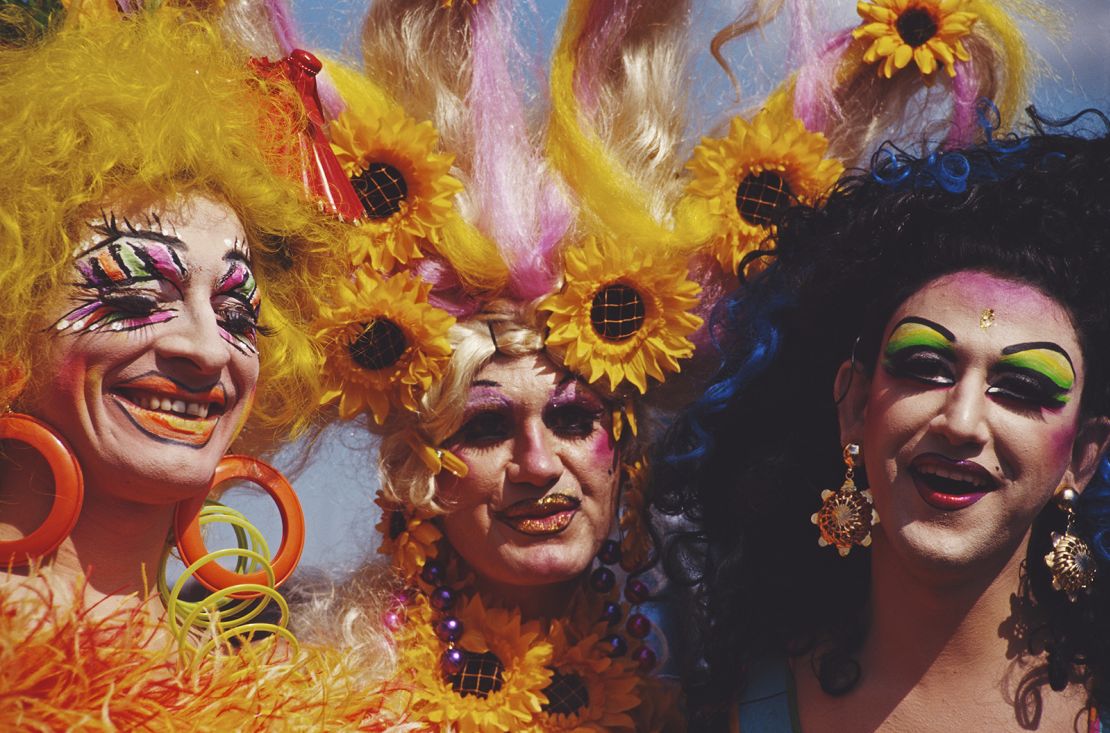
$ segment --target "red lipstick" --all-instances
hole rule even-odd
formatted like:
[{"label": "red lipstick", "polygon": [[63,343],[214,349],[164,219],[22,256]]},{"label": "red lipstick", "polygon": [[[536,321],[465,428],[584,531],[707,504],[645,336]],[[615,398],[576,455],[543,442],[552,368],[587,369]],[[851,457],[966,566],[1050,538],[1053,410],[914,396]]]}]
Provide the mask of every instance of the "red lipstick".
[{"label": "red lipstick", "polygon": [[927,453],[916,456],[908,467],[916,489],[925,503],[941,511],[956,511],[970,506],[998,487],[999,482],[990,472],[978,463],[968,460],[955,460],[936,453]]}]

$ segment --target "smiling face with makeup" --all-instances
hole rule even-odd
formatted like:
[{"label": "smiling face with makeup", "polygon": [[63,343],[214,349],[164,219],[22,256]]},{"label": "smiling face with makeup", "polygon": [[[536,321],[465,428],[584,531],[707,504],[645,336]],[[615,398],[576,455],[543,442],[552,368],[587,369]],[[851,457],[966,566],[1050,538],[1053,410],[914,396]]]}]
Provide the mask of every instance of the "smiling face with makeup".
[{"label": "smiling face with makeup", "polygon": [[440,482],[440,498],[449,508],[442,521],[446,536],[465,561],[488,583],[503,586],[537,586],[571,581],[586,570],[613,523],[619,475],[617,449],[610,433],[610,408],[584,382],[557,368],[542,354],[517,357],[497,356],[478,373],[469,392],[463,426],[443,444],[469,464],[467,478]]},{"label": "smiling face with makeup", "polygon": [[126,213],[105,206],[103,214],[91,222],[74,256],[72,281],[52,307],[42,334],[50,343],[35,368],[42,376],[23,399],[24,409],[54,426],[74,447],[89,486],[121,499],[148,504],[169,504],[205,491],[219,461],[245,421],[255,390],[259,367],[257,347],[259,296],[252,274],[244,229],[234,212],[224,204],[194,195],[174,205]]},{"label": "smiling face with makeup", "polygon": [[902,558],[941,569],[962,568],[978,560],[1005,560],[1020,548],[1034,519],[1064,479],[1081,487],[1093,472],[1104,431],[1100,420],[1081,420],[1080,401],[1084,383],[1084,357],[1068,311],[1058,302],[1032,286],[980,272],[959,272],[937,278],[919,289],[894,311],[884,331],[877,365],[870,380],[860,378],[841,405],[842,440],[862,443],[868,479],[882,523],[876,528]]}]

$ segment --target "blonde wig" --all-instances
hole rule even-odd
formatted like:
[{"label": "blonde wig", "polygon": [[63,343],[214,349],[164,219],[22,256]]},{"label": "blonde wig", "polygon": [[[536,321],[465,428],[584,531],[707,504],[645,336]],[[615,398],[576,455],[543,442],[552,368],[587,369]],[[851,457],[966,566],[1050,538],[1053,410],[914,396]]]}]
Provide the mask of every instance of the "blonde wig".
[{"label": "blonde wig", "polygon": [[408,424],[397,425],[383,434],[380,449],[380,464],[383,481],[382,489],[387,499],[411,507],[443,512],[450,509],[439,502],[436,493],[436,475],[414,452],[410,444],[411,431],[417,430],[433,445],[438,445],[452,435],[461,427],[469,389],[479,371],[497,355],[513,358],[542,353],[544,348],[542,322],[533,305],[502,300],[490,303],[482,313],[455,324],[450,334],[453,352],[442,379],[426,392],[420,402],[420,410]]},{"label": "blonde wig", "polygon": [[227,203],[243,222],[251,247],[254,272],[263,298],[261,322],[274,333],[261,339],[258,395],[245,435],[251,443],[269,444],[304,427],[314,413],[320,357],[307,332],[316,311],[312,285],[328,272],[328,251],[346,236],[305,203],[299,185],[276,171],[293,171],[288,158],[300,126],[292,90],[271,83],[264,88],[250,70],[246,58],[233,52],[211,25],[187,11],[164,9],[125,17],[89,18],[61,29],[33,47],[0,49],[0,167],[0,249],[5,263],[0,270],[0,348],[3,370],[0,404],[17,403],[46,339],[44,312],[65,286],[75,247],[87,222],[111,205],[172,206],[184,196],[205,195]]}]

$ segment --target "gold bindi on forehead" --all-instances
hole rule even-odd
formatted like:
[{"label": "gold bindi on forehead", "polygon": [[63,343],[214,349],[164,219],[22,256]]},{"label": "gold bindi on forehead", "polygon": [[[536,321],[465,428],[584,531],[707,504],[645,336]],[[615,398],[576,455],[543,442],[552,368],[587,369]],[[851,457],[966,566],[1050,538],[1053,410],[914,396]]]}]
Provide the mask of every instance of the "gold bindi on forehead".
[{"label": "gold bindi on forehead", "polygon": [[986,308],[980,313],[979,323],[979,327],[985,330],[994,325],[995,321],[995,311],[991,308]]}]

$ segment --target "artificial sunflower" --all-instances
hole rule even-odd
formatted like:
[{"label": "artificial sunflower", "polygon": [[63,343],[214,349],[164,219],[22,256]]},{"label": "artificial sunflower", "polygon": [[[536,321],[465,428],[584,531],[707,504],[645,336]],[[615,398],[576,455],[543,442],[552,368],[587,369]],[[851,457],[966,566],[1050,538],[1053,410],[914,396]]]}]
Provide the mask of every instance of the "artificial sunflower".
[{"label": "artificial sunflower", "polygon": [[398,639],[401,673],[411,678],[413,698],[410,710],[412,717],[433,724],[435,728],[463,733],[501,733],[530,730],[546,699],[542,691],[550,684],[553,647],[544,637],[538,622],[522,622],[519,612],[484,607],[479,596],[461,600],[456,614],[466,630],[458,645],[467,655],[466,667],[457,675],[445,678],[440,662],[444,646],[433,630],[426,600],[421,598],[410,612]]},{"label": "artificial sunflower", "polygon": [[630,714],[641,702],[636,692],[641,680],[633,662],[626,657],[613,658],[602,651],[600,634],[592,633],[576,641],[569,638],[563,624],[553,620],[549,637],[555,647],[552,680],[544,691],[546,699],[541,717],[543,730],[554,733],[606,733],[610,731],[632,731],[635,723]]},{"label": "artificial sunflower", "polygon": [[437,542],[443,537],[442,533],[432,521],[433,514],[426,512],[409,512],[405,508],[390,501],[379,490],[374,501],[382,511],[376,528],[382,538],[378,553],[390,556],[392,565],[405,580],[418,576],[426,561],[435,558],[438,553]]},{"label": "artificial sunflower", "polygon": [[648,376],[664,382],[666,372],[679,372],[678,360],[692,355],[694,347],[688,338],[702,323],[702,319],[690,312],[697,304],[700,286],[688,279],[684,261],[658,259],[612,241],[590,236],[580,245],[569,249],[565,255],[565,284],[562,290],[546,298],[539,306],[540,310],[549,311],[547,347],[565,348],[564,364],[568,368],[586,377],[590,384],[607,375],[611,391],[626,379],[642,392],[647,392]]},{"label": "artificial sunflower", "polygon": [[869,64],[882,61],[877,72],[889,79],[897,71],[907,66],[912,59],[922,74],[927,76],[936,71],[938,58],[951,78],[956,76],[955,61],[969,61],[970,56],[961,39],[970,33],[971,27],[978,18],[977,14],[967,10],[971,0],[868,0],[857,3],[857,10],[864,22],[853,31],[853,37],[872,39],[862,59]]},{"label": "artificial sunflower", "polygon": [[326,391],[321,398],[322,405],[338,399],[341,419],[349,419],[367,406],[380,425],[394,406],[416,411],[420,395],[442,376],[452,350],[446,334],[456,319],[428,303],[429,284],[403,273],[385,279],[362,268],[357,270],[353,281],[338,282],[336,289],[338,304],[324,307],[314,336],[326,354],[325,372]]},{"label": "artificial sunflower", "polygon": [[735,274],[744,256],[763,245],[775,232],[774,220],[779,212],[794,202],[811,204],[835,183],[845,168],[838,160],[825,157],[829,142],[821,133],[809,132],[801,121],[793,117],[785,98],[772,101],[749,122],[739,117],[732,119],[727,137],[703,139],[687,166],[694,176],[688,187],[688,196],[703,199],[718,226],[709,248],[724,270]]},{"label": "artificial sunflower", "polygon": [[345,112],[330,126],[331,147],[363,203],[366,219],[361,231],[369,234],[371,242],[362,237],[353,237],[350,246],[351,260],[357,267],[368,256],[374,269],[387,271],[421,255],[420,242],[425,239],[435,244],[446,221],[453,215],[453,198],[463,187],[449,172],[454,156],[437,152],[438,134],[431,122],[416,122],[399,107],[368,104],[359,109],[359,113]]}]

